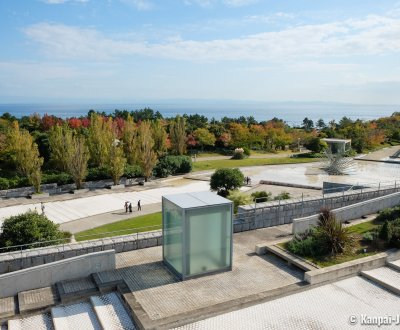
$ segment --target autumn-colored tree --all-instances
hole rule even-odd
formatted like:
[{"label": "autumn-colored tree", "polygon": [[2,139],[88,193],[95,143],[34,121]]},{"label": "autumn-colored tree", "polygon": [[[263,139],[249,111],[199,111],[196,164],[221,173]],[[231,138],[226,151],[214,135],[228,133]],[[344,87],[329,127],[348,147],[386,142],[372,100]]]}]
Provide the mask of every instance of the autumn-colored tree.
[{"label": "autumn-colored tree", "polygon": [[114,140],[114,135],[112,125],[112,118],[104,118],[93,112],[90,118],[90,125],[88,135],[88,143],[91,163],[96,166],[106,166],[108,162],[111,147]]},{"label": "autumn-colored tree", "polygon": [[109,173],[112,178],[114,185],[118,185],[121,177],[123,175],[126,162],[126,158],[124,156],[123,148],[119,140],[114,140],[110,149],[109,156],[109,158],[107,166]]},{"label": "autumn-colored tree", "polygon": [[17,168],[22,174],[26,176],[30,184],[34,186],[36,193],[40,193],[41,177],[42,179],[41,167],[43,164],[43,158],[39,154],[38,147],[27,130],[20,130],[18,122],[14,121],[12,125],[8,138],[9,138],[8,143],[12,158]]},{"label": "autumn-colored tree", "polygon": [[214,135],[206,128],[199,128],[194,131],[194,136],[198,144],[204,149],[205,146],[213,146],[215,143],[216,139]]},{"label": "autumn-colored tree", "polygon": [[170,138],[172,146],[172,149],[175,154],[182,155],[186,152],[186,123],[185,118],[178,116],[170,123]]},{"label": "autumn-colored tree", "polygon": [[83,185],[83,182],[87,174],[87,166],[89,158],[89,150],[87,146],[85,137],[76,135],[68,139],[67,169],[69,173],[72,177],[76,185],[76,189],[81,189]]},{"label": "autumn-colored tree", "polygon": [[154,150],[160,158],[166,151],[167,149],[167,133],[164,127],[163,122],[160,119],[154,120],[151,125],[152,131],[152,135],[154,142]]},{"label": "autumn-colored tree", "polygon": [[128,164],[133,165],[137,163],[136,152],[137,127],[133,119],[129,114],[123,128],[122,135],[122,139],[124,151],[127,159]]},{"label": "autumn-colored tree", "polygon": [[138,132],[136,146],[136,154],[146,182],[150,176],[151,177],[153,169],[155,165],[157,160],[157,156],[154,150],[154,141],[151,132],[151,124],[145,120],[138,128]]},{"label": "autumn-colored tree", "polygon": [[230,123],[229,126],[229,130],[231,137],[231,146],[236,148],[239,147],[250,146],[248,145],[249,135],[249,130],[247,126],[237,123]]}]

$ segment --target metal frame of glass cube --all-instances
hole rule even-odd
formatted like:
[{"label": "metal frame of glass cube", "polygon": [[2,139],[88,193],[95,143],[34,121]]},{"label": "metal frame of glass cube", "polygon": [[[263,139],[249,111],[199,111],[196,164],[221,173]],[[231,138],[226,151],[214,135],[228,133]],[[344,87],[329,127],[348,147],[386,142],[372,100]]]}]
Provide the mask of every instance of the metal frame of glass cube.
[{"label": "metal frame of glass cube", "polygon": [[163,260],[166,265],[178,278],[183,280],[208,274],[232,270],[233,228],[232,216],[233,212],[232,201],[207,191],[163,196],[162,201],[163,236]]}]

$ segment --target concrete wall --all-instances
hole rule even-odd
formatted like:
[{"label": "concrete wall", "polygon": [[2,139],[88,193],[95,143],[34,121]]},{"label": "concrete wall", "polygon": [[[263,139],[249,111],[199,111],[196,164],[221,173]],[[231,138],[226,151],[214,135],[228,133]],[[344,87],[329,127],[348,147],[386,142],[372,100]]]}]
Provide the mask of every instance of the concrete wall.
[{"label": "concrete wall", "polygon": [[149,247],[162,245],[162,236],[161,232],[151,232],[149,233],[143,233],[127,235],[109,238],[99,239],[74,243],[34,249],[4,253],[0,254],[0,274],[3,274],[53,262],[91,253],[113,249],[117,253],[129,251]]},{"label": "concrete wall", "polygon": [[0,275],[0,297],[7,297],[16,295],[20,292],[44,287],[52,285],[60,281],[88,276],[93,273],[103,271],[114,270],[116,266],[115,253],[114,249],[106,251],[96,252],[80,256],[58,261],[43,265],[37,266],[7,274]]},{"label": "concrete wall", "polygon": [[[390,208],[395,206],[400,205],[400,192],[392,194],[357,203],[355,204],[332,210],[332,212],[336,217],[336,219],[342,222],[362,217],[364,215],[376,213],[381,210],[386,208]],[[319,214],[315,214],[310,216],[296,219],[293,220],[293,225],[292,230],[293,234],[301,233],[304,232],[310,228],[310,226],[315,226],[318,222]]]},{"label": "concrete wall", "polygon": [[314,215],[320,212],[322,207],[326,207],[331,209],[335,209],[387,195],[400,191],[400,187],[396,187],[392,186],[391,188],[379,189],[365,189],[354,191],[326,195],[319,197],[309,197],[302,200],[286,200],[261,203],[239,207],[238,213],[235,217],[234,222],[234,232],[239,232],[256,229],[291,223],[296,219]]}]

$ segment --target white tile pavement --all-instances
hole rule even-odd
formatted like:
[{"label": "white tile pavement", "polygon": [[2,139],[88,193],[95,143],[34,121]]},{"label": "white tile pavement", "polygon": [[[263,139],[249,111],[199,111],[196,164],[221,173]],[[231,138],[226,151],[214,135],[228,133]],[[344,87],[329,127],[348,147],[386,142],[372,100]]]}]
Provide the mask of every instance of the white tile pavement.
[{"label": "white tile pavement", "polygon": [[[178,186],[156,188],[137,192],[129,192],[102,194],[96,196],[84,197],[71,200],[51,202],[45,203],[45,214],[54,222],[59,224],[104,213],[111,212],[119,210],[123,210],[125,201],[131,202],[134,209],[136,209],[138,200],[141,200],[141,204],[145,206],[149,204],[160,203],[163,195],[188,192],[203,191],[209,190],[209,183],[204,181],[190,181],[190,183]],[[0,208],[0,225],[5,218],[15,215],[27,212],[29,210],[37,210],[40,214],[41,210],[40,203],[31,203],[33,204],[18,205]]]}]

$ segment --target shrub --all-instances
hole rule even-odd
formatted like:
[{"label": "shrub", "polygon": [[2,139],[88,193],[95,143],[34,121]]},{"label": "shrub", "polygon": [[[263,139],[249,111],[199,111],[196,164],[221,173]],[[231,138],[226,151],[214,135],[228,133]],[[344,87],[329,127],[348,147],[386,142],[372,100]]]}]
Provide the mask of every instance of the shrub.
[{"label": "shrub", "polygon": [[293,253],[300,256],[309,257],[315,257],[321,255],[321,249],[319,243],[315,237],[311,235],[303,239],[295,238],[289,242],[288,241],[287,248],[288,250]]},{"label": "shrub", "polygon": [[231,159],[236,160],[244,159],[245,157],[244,153],[235,152],[231,158]]},{"label": "shrub", "polygon": [[234,213],[236,214],[238,210],[238,206],[243,205],[247,205],[253,202],[251,196],[248,195],[237,190],[235,191],[229,192],[229,194],[227,198],[232,201],[233,201],[234,205]]},{"label": "shrub", "polygon": [[[33,211],[10,217],[4,220],[2,227],[2,232],[0,235],[0,247],[29,244],[24,248],[31,248],[36,246],[30,244],[36,242],[43,242],[61,239],[66,237],[70,237],[70,233],[59,230],[59,225],[55,224],[44,215]],[[39,246],[52,245],[56,243],[44,243]]]},{"label": "shrub", "polygon": [[161,157],[155,167],[153,171],[156,177],[166,177],[172,175],[191,172],[192,168],[192,162],[190,156],[182,156],[166,155],[168,156]]},{"label": "shrub", "polygon": [[73,181],[72,177],[67,173],[62,172],[60,173],[44,173],[42,176],[42,182],[43,184],[56,183],[59,185],[62,185],[72,183]]},{"label": "shrub", "polygon": [[225,197],[229,194],[229,191],[234,190],[242,186],[244,180],[244,176],[242,172],[237,168],[222,168],[215,171],[213,175],[211,176],[210,185],[211,190],[217,191],[218,195]]},{"label": "shrub", "polygon": [[376,237],[374,233],[370,231],[365,233],[364,232],[363,239],[365,241],[370,242],[374,241]]},{"label": "shrub", "polygon": [[390,224],[389,221],[385,221],[385,222],[381,227],[380,225],[379,234],[379,238],[383,240],[388,243],[389,243],[392,237],[392,229]]},{"label": "shrub", "polygon": [[140,166],[138,165],[132,165],[126,164],[124,170],[124,176],[127,178],[134,178],[142,176],[142,171]]},{"label": "shrub", "polygon": [[251,194],[252,198],[253,196],[253,201],[254,201],[258,203],[266,202],[271,199],[271,193],[264,191],[259,191]]},{"label": "shrub", "polygon": [[274,200],[284,200],[289,199],[291,198],[290,193],[284,191],[274,197]]},{"label": "shrub", "polygon": [[0,178],[0,190],[5,190],[9,189],[10,185],[9,184],[9,180],[5,178]]},{"label": "shrub", "polygon": [[251,150],[247,147],[243,147],[243,154],[247,157],[249,157],[251,154]]},{"label": "shrub", "polygon": [[377,222],[392,221],[397,219],[400,218],[400,206],[399,206],[392,208],[388,208],[380,211],[376,219]]},{"label": "shrub", "polygon": [[111,179],[111,177],[107,168],[105,167],[93,167],[95,168],[90,168],[88,169],[88,173],[86,177],[86,181],[94,181],[107,179]]}]

